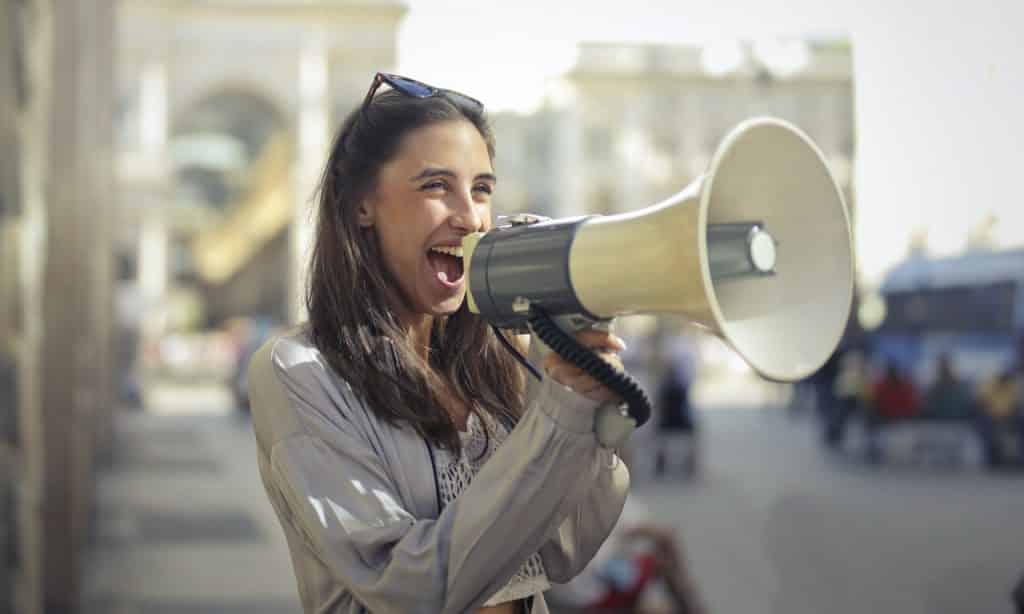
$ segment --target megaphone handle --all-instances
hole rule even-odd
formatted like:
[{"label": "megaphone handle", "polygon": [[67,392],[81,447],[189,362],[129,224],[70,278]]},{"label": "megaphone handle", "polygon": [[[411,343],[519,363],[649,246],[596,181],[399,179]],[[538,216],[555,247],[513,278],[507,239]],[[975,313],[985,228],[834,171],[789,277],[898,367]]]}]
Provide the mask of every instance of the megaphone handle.
[{"label": "megaphone handle", "polygon": [[580,344],[557,325],[548,314],[532,305],[528,321],[531,331],[553,351],[614,391],[623,399],[627,406],[629,415],[635,420],[637,428],[647,422],[651,414],[651,405],[649,399],[636,380],[626,373],[617,371],[594,352]]}]

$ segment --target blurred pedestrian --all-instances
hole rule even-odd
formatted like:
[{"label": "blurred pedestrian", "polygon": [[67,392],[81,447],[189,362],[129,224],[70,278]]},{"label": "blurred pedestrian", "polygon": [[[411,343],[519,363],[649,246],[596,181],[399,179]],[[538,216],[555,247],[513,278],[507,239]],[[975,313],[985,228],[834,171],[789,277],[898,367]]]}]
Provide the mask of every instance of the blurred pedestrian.
[{"label": "blurred pedestrian", "polygon": [[687,565],[684,549],[670,528],[659,525],[651,520],[646,509],[631,496],[627,500],[618,523],[591,562],[577,577],[567,584],[554,586],[548,594],[552,614],[661,614],[654,594],[663,588],[668,600],[671,614],[705,614],[706,610]]},{"label": "blurred pedestrian", "polygon": [[671,600],[671,614],[706,614],[707,610],[700,596],[695,582],[689,571],[684,550],[676,537],[675,532],[668,528],[654,525],[642,525],[630,529],[627,534],[630,538],[648,540],[650,544],[648,556],[653,563],[655,577],[663,581]]},{"label": "blurred pedestrian", "polygon": [[827,422],[829,417],[833,412],[837,401],[835,394],[835,384],[840,372],[840,364],[845,351],[841,348],[837,348],[820,368],[810,378],[814,391],[815,405],[817,416],[822,423]]},{"label": "blurred pedestrian", "polygon": [[698,469],[698,427],[691,401],[691,391],[696,372],[696,353],[692,340],[682,332],[668,339],[664,346],[664,369],[658,384],[656,396],[656,419],[657,432],[654,448],[654,473],[659,476],[681,469],[685,476],[694,476]]},{"label": "blurred pedestrian", "polygon": [[869,408],[865,418],[866,438],[866,454],[869,461],[880,462],[882,454],[879,432],[883,427],[913,418],[918,414],[920,406],[920,396],[914,382],[895,361],[889,361],[883,375],[871,388]]},{"label": "blurred pedestrian", "polygon": [[889,362],[883,375],[872,388],[871,398],[876,415],[884,421],[896,421],[914,417],[918,413],[920,406],[920,397],[914,382],[902,368],[894,362]]},{"label": "blurred pedestrian", "polygon": [[869,395],[867,366],[864,354],[859,350],[851,350],[844,352],[839,362],[839,372],[835,380],[833,396],[835,400],[834,409],[828,413],[824,430],[825,443],[831,447],[838,447],[842,444],[845,428],[850,418],[865,407]]},{"label": "blurred pedestrian", "polygon": [[145,301],[140,285],[133,280],[134,272],[125,257],[118,261],[122,269],[115,291],[117,332],[117,364],[119,401],[132,408],[141,408],[143,403],[140,351],[142,319],[145,308]]},{"label": "blurred pedestrian", "polygon": [[1007,448],[1012,446],[1017,448],[1016,453],[1019,457],[1024,446],[1024,418],[1022,404],[1022,378],[1013,368],[1007,368],[991,378],[983,382],[979,390],[978,398],[982,411],[979,416],[979,424],[984,442],[987,462],[992,466],[1001,466],[1007,461]]},{"label": "blurred pedestrian", "polygon": [[950,354],[942,354],[938,359],[937,363],[935,380],[926,392],[921,414],[924,418],[936,420],[951,420],[955,421],[971,419],[973,413],[971,393],[966,383],[960,379],[955,371]]}]

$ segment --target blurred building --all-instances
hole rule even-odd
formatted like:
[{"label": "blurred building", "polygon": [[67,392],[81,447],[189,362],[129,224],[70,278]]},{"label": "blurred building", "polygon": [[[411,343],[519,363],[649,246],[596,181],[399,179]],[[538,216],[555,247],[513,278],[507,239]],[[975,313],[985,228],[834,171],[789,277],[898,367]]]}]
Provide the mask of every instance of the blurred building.
[{"label": "blurred building", "polygon": [[567,112],[547,107],[532,113],[500,112],[490,113],[490,121],[497,144],[496,158],[494,162],[496,173],[499,178],[499,187],[495,196],[496,213],[505,214],[529,212],[552,216],[557,215],[557,207],[563,198],[560,194],[565,178],[554,165],[560,150],[570,132],[562,129],[562,123],[568,116]]},{"label": "blurred building", "polygon": [[1024,360],[1024,266],[1024,249],[998,250],[979,247],[956,256],[935,258],[920,252],[914,253],[891,269],[884,279],[874,305],[876,313],[867,315],[870,324],[865,345],[871,349],[870,356],[880,366],[890,362],[912,374],[920,385],[930,385],[935,375],[937,362],[940,356],[951,357],[959,376],[978,384]]},{"label": "blurred building", "polygon": [[[852,182],[855,147],[853,112],[854,96],[851,48],[846,41],[809,41],[725,42],[702,46],[588,43],[580,46],[576,66],[550,89],[546,105],[531,115],[496,113],[492,117],[498,143],[496,164],[500,182],[495,201],[500,212],[530,211],[557,217],[587,214],[610,214],[639,209],[656,203],[680,191],[704,172],[721,140],[737,123],[755,116],[773,116],[792,121],[812,138],[823,152],[853,214],[854,200]],[[658,340],[679,325],[673,320],[630,319],[621,323],[623,332],[649,335],[650,368],[659,369]]]},{"label": "blurred building", "polygon": [[301,312],[304,270],[312,231],[311,206],[335,126],[362,100],[375,72],[395,66],[397,27],[407,8],[393,0],[342,0],[307,2],[199,0],[177,1],[122,0],[118,28],[117,178],[124,202],[117,240],[118,253],[138,277],[122,281],[140,294],[143,345],[152,348],[167,334],[195,332],[220,327],[233,316],[256,316],[280,323],[292,320]]},{"label": "blurred building", "polygon": [[794,42],[793,51],[763,49],[752,44],[726,43],[704,47],[683,46],[586,44],[581,47],[578,63],[567,78],[572,87],[581,147],[563,150],[572,156],[562,162],[579,186],[576,193],[585,210],[597,212],[620,212],[652,204],[674,193],[703,173],[723,136],[739,122],[752,116],[770,115],[790,120],[805,131],[821,147],[849,198],[854,146],[852,63],[850,48],[846,43]]},{"label": "blurred building", "polygon": [[774,43],[721,43],[704,47],[663,45],[588,43],[580,46],[577,64],[553,91],[546,106],[531,116],[496,114],[494,119],[499,145],[498,162],[502,183],[498,196],[501,206],[515,211],[527,208],[556,215],[621,212],[644,207],[672,195],[703,173],[723,136],[740,121],[760,114],[788,119],[806,132],[821,147],[852,208],[852,169],[855,153],[851,48],[845,41],[781,41]]},{"label": "blurred building", "polygon": [[326,157],[332,126],[363,97],[375,71],[395,65],[396,31],[406,8],[402,2],[383,0],[298,2],[283,0],[3,0],[0,4],[0,290],[0,613],[72,612],[77,608],[82,574],[80,555],[93,529],[95,470],[111,450],[111,420],[122,373],[129,369],[138,337],[215,324],[235,314],[257,313],[287,320],[298,310],[301,262],[309,240],[308,206]]},{"label": "blurred building", "polygon": [[113,394],[113,267],[112,232],[115,213],[112,128],[115,3],[109,0],[8,0],[0,3],[0,208],[0,612],[36,613],[69,611],[76,603],[80,574],[79,553],[88,538],[95,468],[107,449]]}]

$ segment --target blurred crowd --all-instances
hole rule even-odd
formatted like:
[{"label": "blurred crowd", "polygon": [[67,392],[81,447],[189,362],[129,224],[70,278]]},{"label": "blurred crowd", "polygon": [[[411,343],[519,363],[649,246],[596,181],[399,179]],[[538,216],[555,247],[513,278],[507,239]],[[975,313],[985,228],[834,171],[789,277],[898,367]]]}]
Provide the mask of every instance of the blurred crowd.
[{"label": "blurred crowd", "polygon": [[897,360],[873,357],[862,349],[852,348],[837,352],[821,370],[803,385],[813,398],[823,424],[823,436],[826,444],[837,449],[844,445],[851,423],[859,421],[864,437],[863,453],[868,461],[879,462],[886,456],[881,434],[891,427],[905,427],[918,430],[915,448],[944,447],[954,455],[964,433],[972,434],[980,446],[985,463],[991,467],[1024,466],[1024,360],[1017,359],[1013,364],[972,382],[959,375],[954,355],[947,353],[938,356],[930,379],[923,385],[915,378],[908,367]]}]

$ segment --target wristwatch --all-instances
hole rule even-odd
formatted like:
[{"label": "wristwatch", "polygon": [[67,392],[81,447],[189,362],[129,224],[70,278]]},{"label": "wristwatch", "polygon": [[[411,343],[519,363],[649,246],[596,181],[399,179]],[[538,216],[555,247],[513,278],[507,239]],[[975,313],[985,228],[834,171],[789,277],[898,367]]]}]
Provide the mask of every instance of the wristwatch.
[{"label": "wristwatch", "polygon": [[606,403],[597,407],[595,411],[594,426],[595,435],[598,441],[604,448],[620,449],[636,428],[636,420],[629,415],[626,403]]}]

